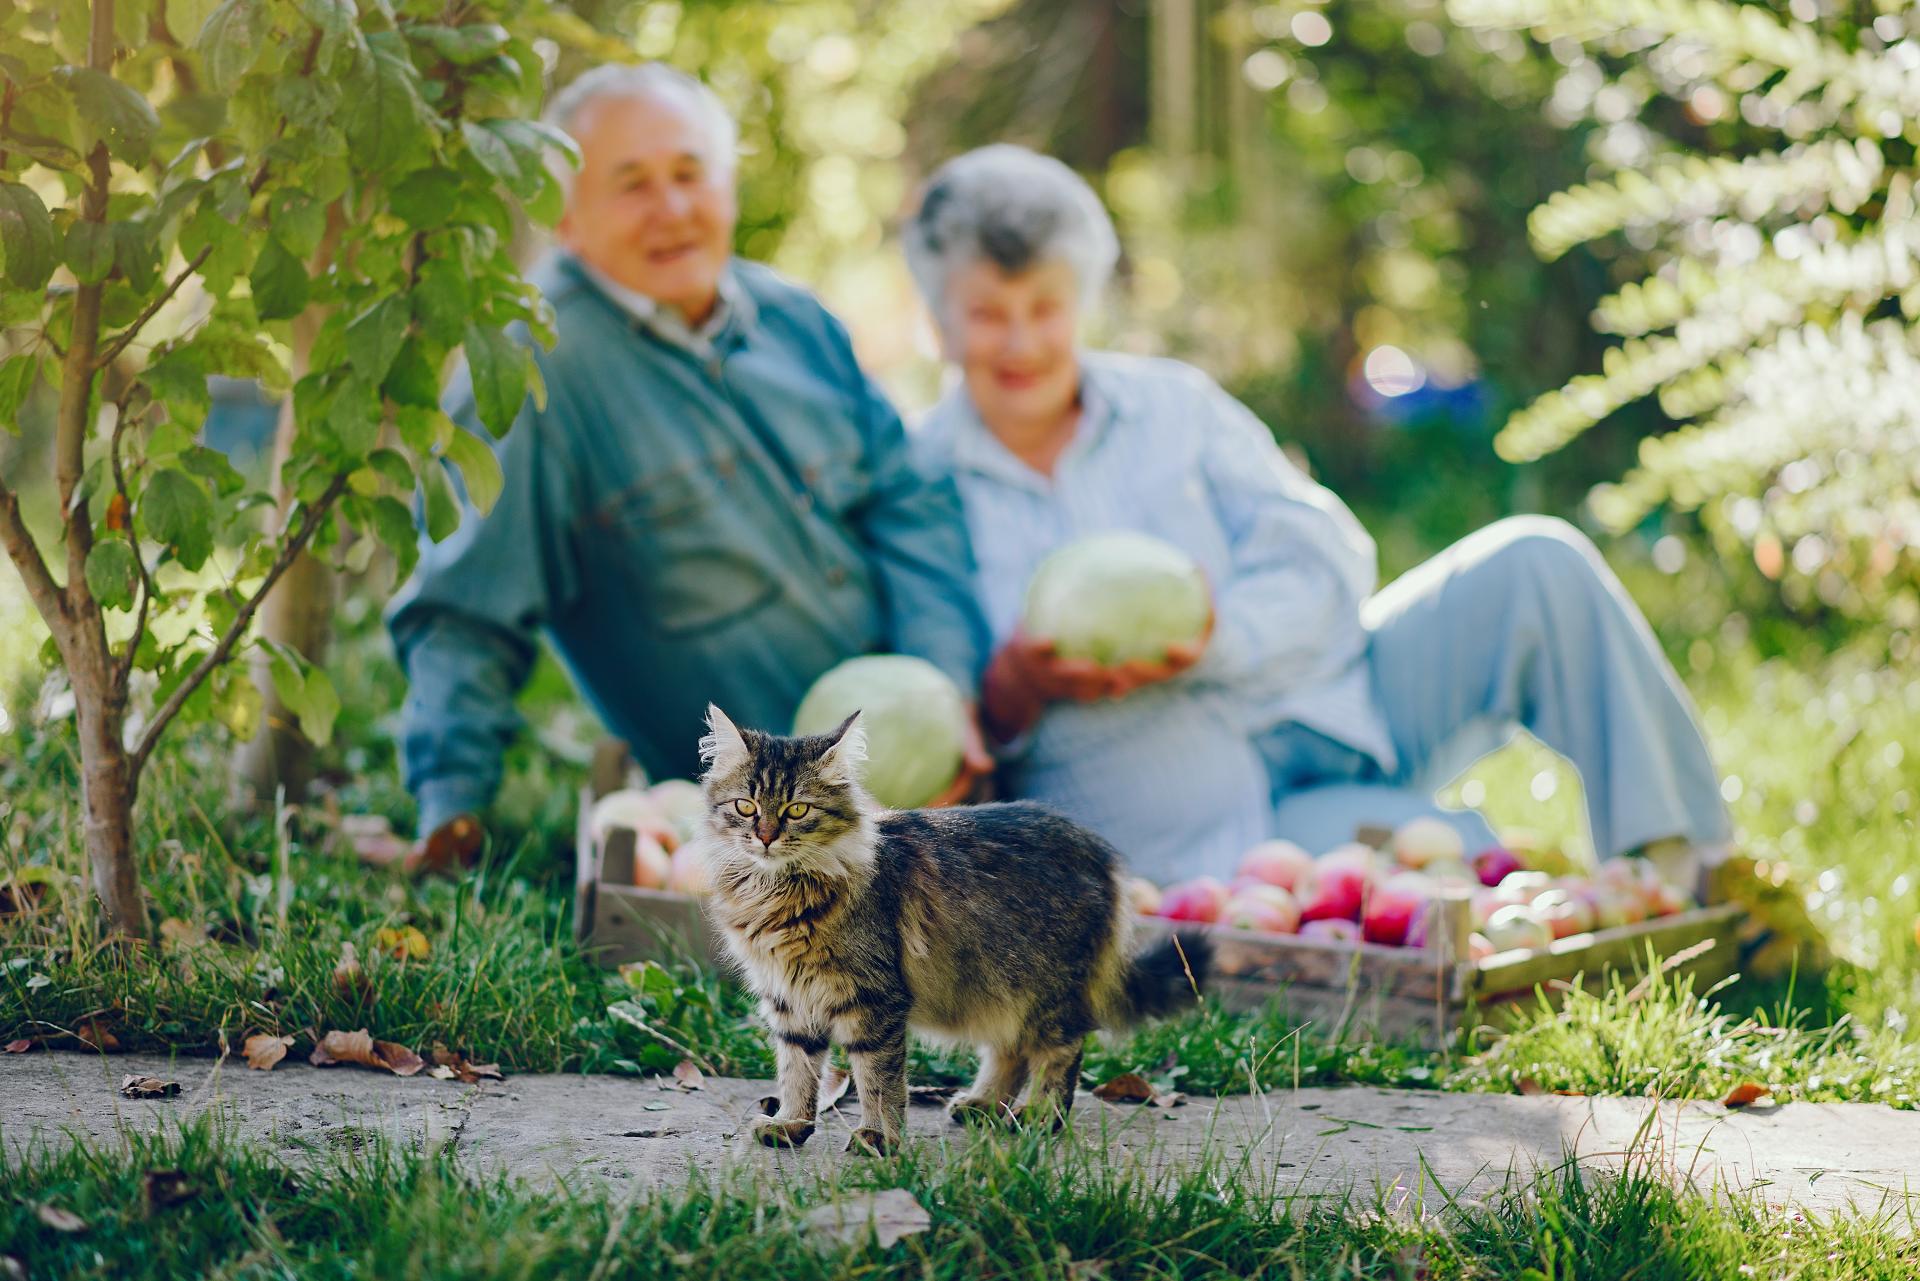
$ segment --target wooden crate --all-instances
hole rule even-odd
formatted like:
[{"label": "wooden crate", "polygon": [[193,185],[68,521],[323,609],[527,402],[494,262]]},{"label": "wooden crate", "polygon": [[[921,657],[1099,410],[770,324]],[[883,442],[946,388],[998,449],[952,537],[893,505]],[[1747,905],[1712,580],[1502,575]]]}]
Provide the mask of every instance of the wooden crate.
[{"label": "wooden crate", "polygon": [[[1557,940],[1548,950],[1508,952],[1475,962],[1465,957],[1470,911],[1465,893],[1436,905],[1427,948],[1386,947],[1205,927],[1216,951],[1211,989],[1232,1009],[1255,1009],[1275,1000],[1293,1018],[1335,1033],[1391,1038],[1438,1046],[1452,1042],[1463,1029],[1501,1025],[1542,997],[1555,1003],[1576,985],[1595,985],[1607,971],[1643,972],[1650,951],[1677,972],[1695,975],[1697,991],[1731,974],[1737,962],[1729,936],[1740,909],[1727,904]],[[637,888],[632,884],[634,834],[616,828],[603,851],[596,850],[586,827],[592,796],[583,792],[578,832],[576,933],[597,959],[607,966],[647,959],[718,963],[719,947],[697,899],[683,894]],[[1168,922],[1147,918],[1138,933],[1143,944],[1177,928]]]}]

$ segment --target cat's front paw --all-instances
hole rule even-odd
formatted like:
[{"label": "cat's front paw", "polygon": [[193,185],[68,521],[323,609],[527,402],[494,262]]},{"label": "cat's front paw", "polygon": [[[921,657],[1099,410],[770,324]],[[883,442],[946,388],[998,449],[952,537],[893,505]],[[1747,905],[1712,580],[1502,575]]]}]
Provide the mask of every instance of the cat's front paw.
[{"label": "cat's front paw", "polygon": [[815,1132],[815,1124],[808,1120],[764,1116],[755,1118],[751,1126],[751,1132],[757,1141],[766,1146],[796,1148],[804,1144]]},{"label": "cat's front paw", "polygon": [[882,1131],[869,1127],[861,1127],[854,1130],[848,1140],[845,1151],[873,1156],[883,1156],[896,1145]]}]

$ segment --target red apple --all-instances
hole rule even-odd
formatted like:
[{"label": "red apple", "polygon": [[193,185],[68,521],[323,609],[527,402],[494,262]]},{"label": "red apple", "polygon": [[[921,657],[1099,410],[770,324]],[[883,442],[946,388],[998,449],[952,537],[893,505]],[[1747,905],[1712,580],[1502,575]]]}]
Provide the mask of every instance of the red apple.
[{"label": "red apple", "polygon": [[1438,861],[1452,862],[1464,858],[1464,848],[1462,838],[1453,826],[1436,817],[1422,815],[1402,824],[1394,833],[1389,844],[1392,855],[1403,866],[1418,870]]},{"label": "red apple", "polygon": [[1392,946],[1404,945],[1416,921],[1423,921],[1432,900],[1433,883],[1420,872],[1407,872],[1390,877],[1372,894],[1366,904],[1362,921],[1363,936],[1367,941]]},{"label": "red apple", "polygon": [[1294,934],[1300,926],[1300,910],[1294,899],[1286,890],[1274,885],[1261,884],[1233,896],[1222,912],[1221,922],[1235,928],[1278,934]]},{"label": "red apple", "polygon": [[1323,919],[1303,923],[1299,931],[1300,937],[1332,942],[1355,943],[1361,941],[1361,927],[1354,921],[1342,919]]},{"label": "red apple", "polygon": [[1373,884],[1370,872],[1366,869],[1348,864],[1338,864],[1332,867],[1318,866],[1300,915],[1304,922],[1335,919],[1358,922],[1361,918]]},{"label": "red apple", "polygon": [[1139,915],[1150,916],[1159,914],[1162,905],[1163,895],[1161,889],[1148,879],[1140,877],[1131,877],[1126,880],[1125,890],[1134,911]]},{"label": "red apple", "polygon": [[1214,877],[1202,877],[1170,887],[1163,892],[1160,914],[1167,919],[1200,923],[1213,923],[1218,920],[1228,898],[1227,888]]},{"label": "red apple", "polygon": [[1511,851],[1501,847],[1492,847],[1477,854],[1472,862],[1480,883],[1489,886],[1498,886],[1509,874],[1523,869],[1523,862]]},{"label": "red apple", "polygon": [[1548,947],[1554,939],[1551,930],[1529,906],[1515,905],[1499,909],[1490,919],[1482,932],[1498,952],[1517,950],[1539,950]]},{"label": "red apple", "polygon": [[1297,844],[1284,840],[1269,840],[1254,846],[1244,854],[1237,870],[1242,877],[1249,877],[1296,893],[1313,868],[1313,859]]}]

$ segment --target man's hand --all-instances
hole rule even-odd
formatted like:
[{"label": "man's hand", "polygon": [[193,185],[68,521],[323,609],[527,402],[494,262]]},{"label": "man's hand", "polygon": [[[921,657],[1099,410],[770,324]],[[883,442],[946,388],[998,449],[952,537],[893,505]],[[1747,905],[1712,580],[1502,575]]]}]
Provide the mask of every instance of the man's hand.
[{"label": "man's hand", "polygon": [[992,775],[995,765],[981,732],[976,709],[968,708],[961,769],[950,788],[927,804],[929,808],[938,808],[964,803],[973,797],[981,782]]},{"label": "man's hand", "polygon": [[484,830],[475,816],[462,814],[445,822],[421,840],[410,841],[394,832],[384,820],[362,818],[343,822],[342,827],[361,861],[370,865],[395,869],[408,876],[433,874],[454,875],[471,866],[477,859],[484,845]]}]

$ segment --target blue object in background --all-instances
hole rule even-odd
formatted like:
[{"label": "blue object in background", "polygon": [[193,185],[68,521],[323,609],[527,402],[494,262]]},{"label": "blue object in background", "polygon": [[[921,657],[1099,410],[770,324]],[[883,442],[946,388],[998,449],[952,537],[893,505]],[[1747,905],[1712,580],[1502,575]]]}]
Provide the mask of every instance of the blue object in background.
[{"label": "blue object in background", "polygon": [[212,404],[202,430],[202,443],[225,454],[242,472],[259,459],[270,456],[280,409],[279,402],[269,398],[254,380],[215,376],[207,381]]}]

